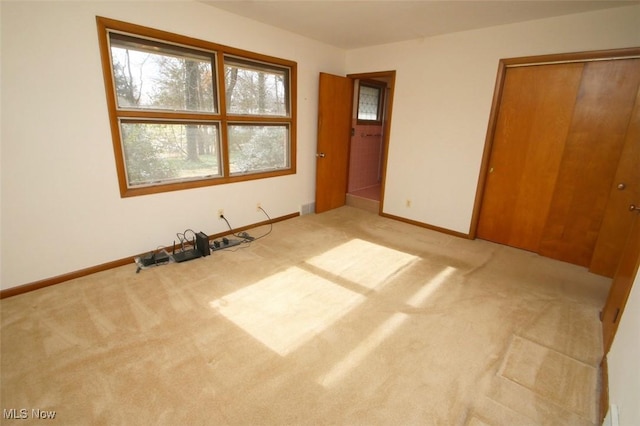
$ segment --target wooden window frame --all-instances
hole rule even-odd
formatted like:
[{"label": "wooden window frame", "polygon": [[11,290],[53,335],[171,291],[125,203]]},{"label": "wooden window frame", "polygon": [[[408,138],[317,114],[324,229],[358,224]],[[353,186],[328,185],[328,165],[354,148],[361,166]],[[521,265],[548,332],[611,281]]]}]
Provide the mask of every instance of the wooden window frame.
[{"label": "wooden window frame", "polygon": [[[105,88],[115,160],[121,197],[129,197],[209,186],[295,174],[296,166],[297,62],[243,50],[181,35],[125,22],[97,16],[96,19]],[[121,33],[137,38],[213,53],[217,57],[214,62],[216,78],[214,82],[214,97],[217,102],[217,112],[207,113],[178,112],[159,110],[118,108],[116,96],[109,40],[109,32]],[[198,122],[219,122],[221,169],[221,177],[209,177],[133,187],[128,184],[120,131],[120,120],[156,120],[160,122],[171,122],[177,119]],[[285,84],[288,107],[286,116],[227,113],[224,76],[225,57],[241,58],[246,61],[288,70],[288,84]],[[288,167],[254,173],[230,174],[227,125],[239,123],[249,124],[286,125],[289,130]]]}]

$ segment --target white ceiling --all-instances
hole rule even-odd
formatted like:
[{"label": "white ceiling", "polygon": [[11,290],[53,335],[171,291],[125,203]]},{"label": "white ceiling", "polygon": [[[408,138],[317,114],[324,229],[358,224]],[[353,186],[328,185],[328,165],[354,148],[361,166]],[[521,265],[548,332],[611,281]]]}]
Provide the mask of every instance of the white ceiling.
[{"label": "white ceiling", "polygon": [[402,0],[388,1],[357,0],[353,1],[331,0],[200,0],[201,2],[224,10],[341,48],[351,49],[486,27],[636,4],[640,1],[630,0],[619,1],[615,0],[496,0],[492,1],[478,0],[473,1],[453,0],[438,1],[434,0],[408,1]]}]

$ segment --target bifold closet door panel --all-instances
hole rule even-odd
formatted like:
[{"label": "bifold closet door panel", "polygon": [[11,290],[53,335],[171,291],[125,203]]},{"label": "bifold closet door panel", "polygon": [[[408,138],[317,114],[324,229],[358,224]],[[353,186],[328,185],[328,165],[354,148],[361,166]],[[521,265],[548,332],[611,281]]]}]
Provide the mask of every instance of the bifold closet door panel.
[{"label": "bifold closet door panel", "polygon": [[610,192],[621,156],[629,123],[634,106],[640,78],[640,60],[635,59],[590,62],[585,64],[579,91],[554,190],[538,251],[541,255],[589,267],[609,200]]},{"label": "bifold closet door panel", "polygon": [[546,220],[562,158],[565,141],[571,125],[571,119],[579,88],[584,65],[579,63],[507,68],[491,151],[489,173],[487,177],[477,231],[479,238],[533,251],[537,251]]},{"label": "bifold closet door panel", "polygon": [[626,135],[624,146],[613,183],[610,188],[610,196],[589,268],[591,272],[610,277],[614,276],[620,260],[625,242],[628,237],[634,218],[638,214],[629,210],[629,206],[633,204],[637,205],[640,201],[640,84]]}]

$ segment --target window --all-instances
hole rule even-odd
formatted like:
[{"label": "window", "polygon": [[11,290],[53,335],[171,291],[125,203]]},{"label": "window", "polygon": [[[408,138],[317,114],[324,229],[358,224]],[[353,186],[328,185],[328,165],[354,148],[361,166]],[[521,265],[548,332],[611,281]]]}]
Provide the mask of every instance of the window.
[{"label": "window", "polygon": [[114,150],[121,194],[124,197],[277,176],[295,173],[295,109],[296,63],[131,24],[99,17],[97,19]]},{"label": "window", "polygon": [[360,81],[359,85],[358,102],[358,107],[357,114],[358,124],[381,124],[382,122],[384,91],[386,87],[385,83],[373,81]]},{"label": "window", "polygon": [[[289,70],[282,68],[225,55],[225,79],[226,109],[229,117],[228,126],[229,171],[231,175],[272,170],[287,169],[290,165],[290,124],[281,119],[290,115],[288,97],[289,88],[286,83],[289,79]],[[233,121],[234,117],[268,117],[274,121],[257,122],[254,118],[249,121]]]}]

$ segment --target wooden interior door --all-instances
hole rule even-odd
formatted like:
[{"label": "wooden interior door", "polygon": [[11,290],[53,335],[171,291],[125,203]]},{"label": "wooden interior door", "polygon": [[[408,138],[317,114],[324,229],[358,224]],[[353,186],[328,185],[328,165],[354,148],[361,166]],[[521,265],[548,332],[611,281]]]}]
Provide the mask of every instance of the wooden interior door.
[{"label": "wooden interior door", "polygon": [[[565,143],[561,167],[555,186],[554,193],[540,243],[539,254],[549,257],[588,267],[592,260],[597,239],[600,233],[612,186],[621,157],[640,81],[640,59],[586,62],[573,115],[571,127]],[[626,210],[620,209],[619,216],[626,216]]]},{"label": "wooden interior door", "polygon": [[633,215],[628,215],[628,207],[633,204],[638,205],[640,201],[640,87],[637,92],[634,110],[630,119],[623,150],[616,174],[610,189],[610,195],[599,235],[590,265],[590,272],[606,276],[613,276],[616,270],[626,240],[633,221]]},{"label": "wooden interior door", "polygon": [[351,128],[353,81],[349,78],[324,73],[320,73],[319,82],[318,131],[316,158],[316,193],[315,206],[318,213],[336,208],[345,205],[348,180],[349,149]]},{"label": "wooden interior door", "polygon": [[494,136],[487,179],[477,231],[477,236],[484,239],[532,251],[537,252],[541,234],[544,227],[559,170],[566,137],[570,127],[573,108],[579,88],[584,65],[580,63],[510,68],[506,70],[501,103]]}]

